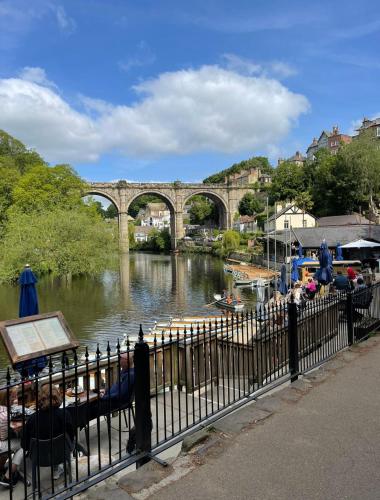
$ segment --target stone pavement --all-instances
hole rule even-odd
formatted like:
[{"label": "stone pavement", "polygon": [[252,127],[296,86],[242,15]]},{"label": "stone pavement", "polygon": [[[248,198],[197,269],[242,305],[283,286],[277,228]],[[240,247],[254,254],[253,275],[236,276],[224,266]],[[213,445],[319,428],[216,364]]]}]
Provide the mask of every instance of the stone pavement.
[{"label": "stone pavement", "polygon": [[380,336],[376,336],[341,353],[324,365],[293,384],[249,404],[215,423],[206,436],[204,431],[186,440],[186,447],[191,451],[183,452],[164,469],[153,462],[130,474],[123,473],[81,496],[86,498],[174,500],[181,498],[194,499],[230,499],[285,500],[380,499]]}]

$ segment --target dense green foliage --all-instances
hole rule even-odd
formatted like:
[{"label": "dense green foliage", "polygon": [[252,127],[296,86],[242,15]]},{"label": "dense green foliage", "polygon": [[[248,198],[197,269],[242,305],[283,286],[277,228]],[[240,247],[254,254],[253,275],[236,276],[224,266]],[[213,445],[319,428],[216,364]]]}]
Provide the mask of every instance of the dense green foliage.
[{"label": "dense green foliage", "polygon": [[111,203],[104,212],[104,217],[108,219],[113,219],[118,217],[118,213],[117,209],[115,205]]},{"label": "dense green foliage", "polygon": [[224,232],[222,242],[224,248],[226,252],[231,252],[239,248],[240,242],[240,233],[237,232],[232,230],[229,230]]},{"label": "dense green foliage", "polygon": [[239,204],[239,215],[246,215],[250,216],[258,214],[264,210],[264,206],[261,200],[251,192],[249,192],[244,195]]},{"label": "dense green foliage", "polygon": [[238,163],[234,164],[230,167],[210,176],[203,180],[203,183],[209,184],[218,183],[224,183],[226,175],[229,175],[241,172],[243,170],[248,170],[252,168],[259,168],[262,173],[266,173],[271,174],[272,170],[273,170],[268,160],[268,158],[260,156],[256,156],[258,157],[253,157],[247,160],[244,160]]},{"label": "dense green foliage", "polygon": [[149,234],[148,241],[140,243],[135,243],[134,248],[137,250],[144,250],[156,252],[169,252],[171,248],[171,237],[168,229],[159,230],[154,227]]},{"label": "dense green foliage", "polygon": [[56,276],[87,274],[95,274],[109,265],[109,259],[117,248],[117,225],[103,220],[96,202],[90,201],[87,206],[82,199],[86,186],[69,165],[48,166],[36,152],[27,150],[24,145],[4,132],[0,131],[0,281],[11,281],[15,279],[27,261],[37,273],[51,273]]},{"label": "dense green foliage", "polygon": [[200,195],[196,195],[189,200],[191,206],[189,211],[190,217],[190,223],[193,224],[205,225],[208,222],[218,223],[218,212],[217,208],[214,203],[209,200],[204,196]]},{"label": "dense green foliage", "polygon": [[57,276],[88,274],[95,274],[110,264],[109,258],[113,255],[105,250],[117,250],[117,233],[111,225],[104,223],[96,212],[84,209],[78,210],[68,210],[62,207],[58,207],[48,211],[25,213],[15,211],[10,215],[3,238],[0,244],[0,281],[12,281],[23,267],[24,263],[29,263],[34,271],[39,274],[50,273]]},{"label": "dense green foliage", "polygon": [[271,201],[282,200],[295,200],[302,205],[305,210],[313,209],[314,215],[321,216],[347,214],[367,208],[372,197],[376,202],[380,202],[380,156],[379,141],[374,137],[363,134],[349,144],[342,146],[336,155],[331,154],[326,148],[317,152],[314,161],[309,161],[302,167],[285,161],[275,169],[272,175],[272,184],[270,189]]}]

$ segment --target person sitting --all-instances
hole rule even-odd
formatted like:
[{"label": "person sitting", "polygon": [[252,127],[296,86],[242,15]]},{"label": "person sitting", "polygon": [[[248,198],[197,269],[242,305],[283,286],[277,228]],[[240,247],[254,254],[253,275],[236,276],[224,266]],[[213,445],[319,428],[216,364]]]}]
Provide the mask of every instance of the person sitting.
[{"label": "person sitting", "polygon": [[305,289],[306,296],[310,299],[314,299],[317,289],[316,285],[312,277],[308,278],[308,282]]},{"label": "person sitting", "polygon": [[368,288],[364,282],[363,278],[360,278],[358,277],[356,282],[355,291]]},{"label": "person sitting", "polygon": [[333,283],[337,291],[347,291],[350,289],[350,285],[348,277],[343,275],[341,271],[337,271],[337,275]]},{"label": "person sitting", "polygon": [[348,267],[347,270],[347,276],[349,280],[354,281],[356,278],[356,274],[354,270],[353,271],[352,267]]},{"label": "person sitting", "polygon": [[101,402],[101,414],[105,414],[109,412],[109,410],[114,411],[120,408],[123,408],[131,402],[134,392],[135,376],[133,355],[126,353],[120,354],[120,365],[121,369],[120,374],[120,380],[118,380],[108,389],[100,392]]},{"label": "person sitting", "polygon": [[232,300],[233,302],[231,295],[229,295],[226,299],[226,303],[228,304],[232,304]]},{"label": "person sitting", "polygon": [[[293,301],[298,306],[296,307],[301,308],[305,305],[305,301],[303,291],[300,282],[298,282],[298,281],[294,283],[294,287],[290,290],[289,291],[287,296],[286,299],[288,302]],[[292,298],[293,295],[293,300]]]},{"label": "person sitting", "polygon": [[[62,398],[59,390],[56,386],[49,384],[44,384],[41,388],[38,397],[38,407],[36,412],[27,420],[24,434],[22,442],[24,450],[30,452],[31,446],[31,439],[34,438],[42,440],[52,439],[66,433],[72,444],[74,440],[74,429],[70,414],[67,409],[60,408],[62,402]],[[60,465],[54,468],[53,479],[57,479],[63,474],[64,468]]]},{"label": "person sitting", "polygon": [[[15,389],[10,391],[9,404],[8,403],[7,389],[0,390],[0,454],[5,455],[9,450],[8,445],[10,445],[10,449],[13,453],[12,462],[11,473],[10,475],[9,467],[0,479],[0,485],[9,488],[11,484],[15,486],[19,477],[18,470],[23,460],[23,450],[20,441],[16,436],[8,436],[9,429],[8,426],[8,415],[9,409],[13,403],[17,403],[17,392]],[[10,443],[8,443],[8,437],[10,437]]]}]

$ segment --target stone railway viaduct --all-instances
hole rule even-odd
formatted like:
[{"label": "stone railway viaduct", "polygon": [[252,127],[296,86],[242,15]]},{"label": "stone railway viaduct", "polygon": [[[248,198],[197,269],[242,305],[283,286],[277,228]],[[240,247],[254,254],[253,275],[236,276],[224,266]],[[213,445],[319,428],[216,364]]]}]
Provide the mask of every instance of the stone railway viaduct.
[{"label": "stone railway viaduct", "polygon": [[204,195],[215,203],[219,212],[219,225],[221,229],[228,229],[232,227],[233,217],[238,210],[238,206],[241,199],[248,191],[248,187],[231,184],[202,184],[177,182],[169,183],[131,183],[124,181],[120,181],[113,183],[89,183],[87,195],[99,195],[104,197],[114,204],[118,211],[120,247],[123,252],[129,252],[128,231],[128,208],[132,201],[144,194],[154,194],[161,198],[168,206],[171,216],[171,229],[172,249],[176,250],[178,241],[184,237],[183,216],[184,207],[190,198],[195,195]]}]

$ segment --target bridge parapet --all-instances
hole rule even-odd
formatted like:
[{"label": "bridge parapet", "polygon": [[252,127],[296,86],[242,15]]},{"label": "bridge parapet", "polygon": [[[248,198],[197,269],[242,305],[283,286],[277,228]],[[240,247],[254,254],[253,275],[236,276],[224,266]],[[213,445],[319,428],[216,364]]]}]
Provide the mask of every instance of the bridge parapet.
[{"label": "bridge parapet", "polygon": [[177,246],[177,241],[184,237],[183,220],[183,211],[185,205],[192,196],[199,194],[205,195],[214,201],[219,211],[220,229],[229,229],[232,225],[234,216],[238,209],[238,205],[244,194],[250,190],[249,186],[239,185],[221,184],[188,183],[176,181],[168,183],[152,182],[145,182],[139,183],[120,180],[115,182],[89,182],[87,194],[99,195],[107,198],[116,206],[119,216],[119,226],[121,249],[128,252],[128,219],[127,214],[129,206],[138,196],[145,194],[155,194],[161,197],[167,204],[171,213],[171,224],[172,246],[174,250]]}]

